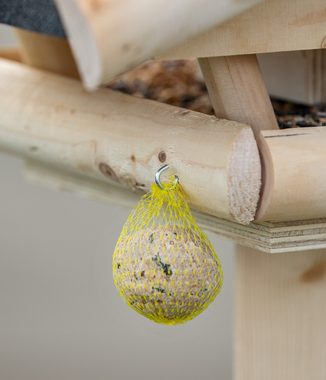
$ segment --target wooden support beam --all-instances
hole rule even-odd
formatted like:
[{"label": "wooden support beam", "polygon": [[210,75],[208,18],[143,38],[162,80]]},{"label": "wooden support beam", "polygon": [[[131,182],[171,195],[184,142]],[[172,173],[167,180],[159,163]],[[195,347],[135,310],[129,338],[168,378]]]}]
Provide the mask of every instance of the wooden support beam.
[{"label": "wooden support beam", "polygon": [[61,74],[70,77],[79,78],[78,70],[72,54],[71,49],[66,39],[41,34],[16,28],[15,33],[18,38],[22,60],[26,64],[33,67]]},{"label": "wooden support beam", "polygon": [[200,57],[206,57],[240,55],[288,51],[318,49],[326,47],[326,31],[325,0],[266,0],[261,3],[203,34],[170,50],[160,57],[164,59],[186,59]]},{"label": "wooden support beam", "polygon": [[234,372],[236,380],[305,380],[309,379],[322,380],[326,379],[326,331],[325,327],[326,311],[325,297],[326,293],[326,250],[268,256],[249,248],[238,247],[235,278],[236,284],[235,301],[235,363]]},{"label": "wooden support beam", "polygon": [[152,182],[155,171],[167,161],[177,172],[194,208],[201,211],[246,223],[253,219],[259,197],[260,181],[260,164],[258,151],[253,134],[249,127],[239,123],[225,120],[219,120],[214,117],[176,107],[136,98],[106,89],[101,90],[93,94],[86,93],[78,81],[30,68],[17,63],[0,60],[0,89],[7,94],[0,99],[0,146],[22,156],[35,159],[95,178],[114,180],[133,190],[148,190]]},{"label": "wooden support beam", "polygon": [[262,77],[256,55],[247,55],[237,56],[223,57],[201,58],[198,60],[206,83],[210,99],[216,115],[218,117],[236,120],[247,124],[251,126],[256,136],[259,137],[259,131],[266,129],[278,129],[276,118],[273,109],[265,84]]},{"label": "wooden support beam", "polygon": [[264,83],[256,56],[254,55],[245,55],[243,56],[200,58],[199,62],[207,87],[210,99],[217,117],[230,119],[245,123],[251,126],[254,132],[259,147],[262,165],[262,184],[259,208],[265,209],[270,197],[270,191],[272,187],[273,177],[273,172],[270,160],[270,153],[267,148],[264,140],[261,138],[260,131],[266,129],[278,129],[278,125],[269,96]]},{"label": "wooden support beam", "polygon": [[102,0],[98,1],[88,0],[56,0],[56,2],[77,60],[84,84],[88,89],[93,90],[101,84],[106,83],[119,74],[186,40],[228,19],[261,1],[262,0],[201,0],[180,0],[176,2],[172,0],[130,0],[118,1]]}]

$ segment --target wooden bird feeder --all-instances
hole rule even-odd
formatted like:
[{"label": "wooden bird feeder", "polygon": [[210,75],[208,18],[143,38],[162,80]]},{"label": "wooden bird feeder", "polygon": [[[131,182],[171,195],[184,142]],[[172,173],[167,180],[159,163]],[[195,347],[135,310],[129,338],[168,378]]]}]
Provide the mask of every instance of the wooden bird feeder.
[{"label": "wooden bird feeder", "polygon": [[[269,94],[311,104],[326,102],[326,25],[325,0],[210,0],[138,1],[86,0],[55,0],[56,8],[63,24],[54,34],[66,34],[67,39],[16,29],[21,50],[1,50],[0,55],[0,89],[5,96],[0,97],[0,148],[27,159],[26,172],[30,179],[99,199],[132,206],[139,198],[139,193],[148,190],[156,170],[166,161],[176,169],[202,227],[233,239],[237,244],[237,256],[235,326],[235,380],[324,380],[326,376],[326,331],[324,324],[326,314],[326,129],[322,126],[303,128],[279,129]],[[152,58],[160,60],[175,59],[198,59],[216,117],[201,113],[116,92],[103,87],[118,75]],[[269,91],[261,74],[260,61]]]}]

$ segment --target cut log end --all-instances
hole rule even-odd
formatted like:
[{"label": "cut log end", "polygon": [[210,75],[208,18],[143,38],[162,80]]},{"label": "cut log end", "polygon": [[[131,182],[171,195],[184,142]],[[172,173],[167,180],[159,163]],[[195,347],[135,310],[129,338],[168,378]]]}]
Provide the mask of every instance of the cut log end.
[{"label": "cut log end", "polygon": [[230,213],[235,220],[243,224],[249,224],[254,218],[257,207],[261,185],[261,167],[259,153],[252,131],[248,128],[241,131],[234,143],[234,147],[229,160],[228,171],[228,197]]}]

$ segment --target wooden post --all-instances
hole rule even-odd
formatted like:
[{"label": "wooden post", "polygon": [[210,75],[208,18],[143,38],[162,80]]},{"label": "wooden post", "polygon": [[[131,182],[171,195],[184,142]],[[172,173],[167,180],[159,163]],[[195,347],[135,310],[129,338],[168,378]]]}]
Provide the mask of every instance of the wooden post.
[{"label": "wooden post", "polygon": [[326,376],[326,331],[325,327],[326,313],[326,250],[268,255],[249,248],[237,247],[237,254],[235,289],[236,302],[235,313],[235,380],[324,380]]},{"label": "wooden post", "polygon": [[[324,325],[326,314],[326,308],[322,301],[326,298],[326,251],[282,254],[276,255],[267,255],[250,248],[236,246],[235,323],[234,345],[235,351],[235,380],[306,380],[307,378],[315,380],[324,380],[326,375],[325,357],[326,353],[326,335]],[[264,129],[276,129],[277,125],[272,110],[269,98],[263,84],[255,57],[242,56],[236,57],[206,59],[200,62],[214,108],[217,112],[253,126],[264,164],[271,161],[260,131]],[[266,195],[266,188],[271,188],[271,183],[267,184],[267,177],[263,177],[265,193],[261,193],[263,200],[265,195],[265,208],[270,198]],[[283,189],[286,193],[289,189]]]},{"label": "wooden post", "polygon": [[261,74],[256,55],[204,58],[198,59],[203,73],[213,108],[217,117],[230,119],[245,123],[251,126],[257,137],[260,130],[278,128],[276,118]]}]

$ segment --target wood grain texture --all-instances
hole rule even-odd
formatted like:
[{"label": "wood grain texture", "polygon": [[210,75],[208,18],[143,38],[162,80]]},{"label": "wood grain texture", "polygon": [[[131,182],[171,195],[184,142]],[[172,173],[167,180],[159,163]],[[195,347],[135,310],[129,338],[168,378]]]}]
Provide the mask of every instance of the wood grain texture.
[{"label": "wood grain texture", "polygon": [[239,247],[237,253],[236,275],[235,332],[235,380],[307,380],[324,380],[326,376],[326,330],[324,326],[326,314],[326,250],[270,256],[258,252],[248,248]]},{"label": "wood grain texture", "polygon": [[171,59],[222,56],[301,50],[326,48],[326,8],[324,0],[265,0],[265,1],[194,39],[180,45],[165,54],[160,58]]},{"label": "wood grain texture", "polygon": [[73,57],[71,49],[67,40],[61,38],[39,34],[37,33],[20,29],[16,29],[15,32],[19,42],[22,61],[28,65],[33,67],[76,78],[80,78],[77,67]]},{"label": "wood grain texture", "polygon": [[177,0],[136,0],[113,1],[109,0],[94,1],[90,0],[55,0],[59,10],[74,52],[85,86],[92,91],[101,84],[105,84],[115,76],[124,72],[182,42],[228,19],[261,1],[262,0]]},{"label": "wood grain texture", "polygon": [[266,129],[278,129],[276,118],[273,109],[259,66],[256,55],[248,55],[238,56],[224,57],[200,58],[199,62],[207,87],[210,99],[217,117],[230,119],[245,123],[251,126],[256,136],[258,136],[260,131]]},{"label": "wood grain texture", "polygon": [[261,134],[265,142],[270,155],[270,171],[268,174],[272,179],[269,183],[270,187],[268,191],[269,197],[266,201],[264,209],[260,208],[257,213],[256,220],[261,221],[284,221],[309,219],[326,217],[326,177],[324,179],[326,154],[325,146],[326,144],[326,131],[325,127],[311,127],[309,128],[299,128],[287,129],[280,131],[262,131]]},{"label": "wood grain texture", "polygon": [[78,81],[31,68],[17,63],[1,60],[0,65],[1,82],[0,87],[7,95],[0,98],[0,146],[24,157],[32,158],[96,178],[118,181],[129,189],[146,191],[150,188],[155,173],[165,160],[176,170],[193,206],[197,209],[212,214],[237,220],[242,223],[249,223],[254,217],[259,196],[260,182],[260,164],[258,151],[253,134],[249,127],[240,123],[218,119],[214,117],[172,106],[133,97],[105,89],[92,94],[87,93]]},{"label": "wood grain texture", "polygon": [[266,129],[278,129],[278,125],[269,96],[264,83],[259,66],[256,55],[244,55],[242,56],[203,58],[199,59],[199,63],[206,83],[210,99],[215,112],[216,116],[239,121],[250,125],[254,132],[260,153],[262,169],[262,183],[260,199],[258,209],[265,209],[268,201],[270,197],[271,183],[273,183],[273,172],[270,160],[270,153],[266,145],[265,141],[261,138],[260,131]]}]

